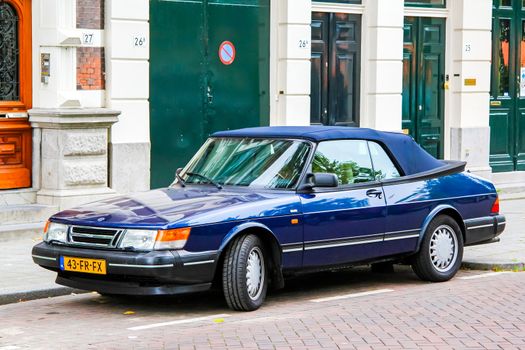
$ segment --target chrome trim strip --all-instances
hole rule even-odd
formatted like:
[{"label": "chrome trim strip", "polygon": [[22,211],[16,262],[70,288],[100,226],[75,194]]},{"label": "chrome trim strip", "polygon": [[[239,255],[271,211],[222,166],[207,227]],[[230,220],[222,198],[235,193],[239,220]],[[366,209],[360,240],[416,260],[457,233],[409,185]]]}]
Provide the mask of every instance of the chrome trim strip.
[{"label": "chrome trim strip", "polygon": [[105,239],[109,241],[112,241],[114,238],[114,234],[113,236],[107,235],[99,235],[95,234],[79,233],[73,232],[72,231],[71,236],[76,238],[80,237],[92,238],[101,239]]},{"label": "chrome trim strip", "polygon": [[490,227],[494,227],[494,223],[490,223],[492,224],[485,224],[476,226],[468,227],[467,230],[477,229],[482,228]]},{"label": "chrome trim strip", "polygon": [[46,260],[53,261],[57,261],[57,258],[48,257],[44,256],[36,255],[32,254],[32,257],[35,258]]},{"label": "chrome trim strip", "polygon": [[334,242],[346,240],[363,240],[372,239],[376,237],[381,237],[381,238],[385,235],[382,233],[375,233],[377,234],[372,234],[359,236],[349,237],[343,237],[330,239],[322,240],[318,240],[308,241],[304,243],[306,244],[311,244],[327,242]]},{"label": "chrome trim strip", "polygon": [[297,248],[283,249],[283,253],[287,253],[294,252],[303,251],[303,247],[299,248]]},{"label": "chrome trim strip", "polygon": [[362,240],[351,242],[338,243],[322,245],[310,246],[305,246],[304,250],[312,250],[339,247],[357,245],[363,244],[367,244],[381,242],[383,241],[383,238],[379,239],[376,239]]},{"label": "chrome trim strip", "polygon": [[413,234],[413,235],[402,236],[386,238],[385,239],[384,241],[390,241],[406,239],[415,238],[417,238],[421,235],[417,234]]},{"label": "chrome trim strip", "polygon": [[184,266],[189,266],[198,265],[214,263],[216,261],[214,260],[206,260],[204,261],[186,262],[183,263]]},{"label": "chrome trim strip", "polygon": [[142,265],[126,264],[122,264],[108,263],[109,266],[120,267],[127,267],[134,268],[138,267],[143,268],[161,268],[174,267],[174,265],[173,264],[159,265]]},{"label": "chrome trim strip", "polygon": [[417,228],[417,229],[404,230],[398,231],[394,231],[386,232],[385,235],[392,235],[404,233],[413,232],[420,232],[421,230],[421,228]]},{"label": "chrome trim strip", "polygon": [[503,221],[496,224],[499,226],[500,225],[506,224],[506,221]]}]

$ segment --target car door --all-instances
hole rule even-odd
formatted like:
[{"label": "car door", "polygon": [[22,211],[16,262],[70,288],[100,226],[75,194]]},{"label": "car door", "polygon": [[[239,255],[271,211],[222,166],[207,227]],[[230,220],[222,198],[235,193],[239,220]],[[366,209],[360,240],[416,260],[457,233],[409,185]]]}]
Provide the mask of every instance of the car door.
[{"label": "car door", "polygon": [[336,188],[324,189],[315,189],[313,193],[300,195],[303,209],[304,239],[303,267],[322,266],[340,264],[368,259],[383,255],[382,249],[385,226],[386,208],[384,195],[380,182],[375,180],[370,154],[366,140],[335,140],[321,142],[318,146],[312,162],[312,173],[335,173],[338,177],[340,186]]},{"label": "car door", "polygon": [[383,189],[387,206],[387,212],[383,251],[385,255],[393,255],[413,251],[415,250],[421,228],[421,222],[428,213],[428,205],[431,203],[413,204],[409,204],[405,202],[411,199],[419,191],[412,191],[416,188],[420,187],[421,184],[417,182],[397,182],[396,179],[402,180],[401,175],[402,174],[395,162],[380,144],[370,141],[368,142],[375,174],[376,180],[384,182]]}]

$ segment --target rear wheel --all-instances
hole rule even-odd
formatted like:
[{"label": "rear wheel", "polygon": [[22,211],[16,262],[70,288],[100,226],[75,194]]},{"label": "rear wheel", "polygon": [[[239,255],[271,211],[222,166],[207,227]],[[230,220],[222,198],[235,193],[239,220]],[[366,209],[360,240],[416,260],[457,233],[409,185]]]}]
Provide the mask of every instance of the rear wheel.
[{"label": "rear wheel", "polygon": [[235,239],[233,243],[227,249],[224,261],[222,278],[224,295],[229,307],[235,310],[242,311],[250,311],[258,309],[262,304],[266,296],[268,282],[267,281],[267,267],[263,244],[259,237],[252,235],[246,235]]},{"label": "rear wheel", "polygon": [[445,215],[440,215],[432,220],[427,229],[419,251],[413,262],[412,267],[414,271],[421,279],[436,282],[440,282],[449,280],[455,276],[461,265],[463,254],[463,239],[460,227],[454,219]]}]

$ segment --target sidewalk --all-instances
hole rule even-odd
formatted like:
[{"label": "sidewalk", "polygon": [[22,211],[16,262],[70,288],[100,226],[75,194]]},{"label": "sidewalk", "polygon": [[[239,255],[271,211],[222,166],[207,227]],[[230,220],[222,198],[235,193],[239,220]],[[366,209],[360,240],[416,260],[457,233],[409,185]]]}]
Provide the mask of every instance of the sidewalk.
[{"label": "sidewalk", "polygon": [[[33,263],[31,256],[31,249],[42,237],[35,236],[34,238],[27,238],[12,240],[0,241],[2,252],[0,256],[0,305],[19,301],[50,297],[68,294],[75,290],[60,286],[54,283],[56,273],[41,268]],[[519,200],[509,200],[501,202],[501,212],[507,216],[507,225],[499,243],[465,248],[463,267],[471,269],[492,270],[525,270],[525,199]]]},{"label": "sidewalk", "polygon": [[42,239],[36,235],[34,238],[26,238],[2,241],[0,239],[0,246],[2,250],[2,254],[0,254],[0,305],[11,303],[24,300],[29,300],[69,294],[74,291],[69,288],[63,287],[54,283],[56,277],[56,273],[44,269],[33,263],[31,255],[31,250],[34,245]]},{"label": "sidewalk", "polygon": [[505,230],[500,237],[501,241],[498,243],[469,247],[465,248],[463,260],[463,267],[471,269],[492,270],[525,270],[525,199],[517,199],[513,200],[504,200],[500,202],[500,211],[506,216],[507,222]]}]

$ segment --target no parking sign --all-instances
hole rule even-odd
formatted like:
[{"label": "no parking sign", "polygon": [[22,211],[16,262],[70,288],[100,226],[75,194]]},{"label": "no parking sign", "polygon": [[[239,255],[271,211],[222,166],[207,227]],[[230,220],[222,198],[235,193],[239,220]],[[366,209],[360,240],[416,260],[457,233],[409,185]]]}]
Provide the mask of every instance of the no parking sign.
[{"label": "no parking sign", "polygon": [[220,61],[225,65],[230,65],[234,62],[236,54],[236,50],[235,47],[232,42],[228,41],[224,41],[220,44],[219,49],[219,53],[218,51]]}]

